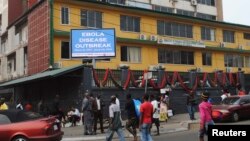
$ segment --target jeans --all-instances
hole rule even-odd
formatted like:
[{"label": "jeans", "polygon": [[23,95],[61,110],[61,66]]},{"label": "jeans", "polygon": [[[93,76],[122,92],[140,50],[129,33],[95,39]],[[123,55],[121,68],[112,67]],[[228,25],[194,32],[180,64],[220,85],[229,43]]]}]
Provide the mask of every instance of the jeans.
[{"label": "jeans", "polygon": [[190,120],[195,120],[194,114],[195,112],[195,106],[193,105],[187,105],[187,109],[190,117]]},{"label": "jeans", "polygon": [[150,134],[150,130],[151,124],[147,124],[143,123],[141,127],[141,141],[153,141],[151,135]]},{"label": "jeans", "polygon": [[112,141],[113,135],[115,131],[118,135],[120,141],[125,141],[125,138],[123,133],[123,129],[122,128],[118,128],[120,129],[114,130],[109,129],[106,136],[106,141]]}]

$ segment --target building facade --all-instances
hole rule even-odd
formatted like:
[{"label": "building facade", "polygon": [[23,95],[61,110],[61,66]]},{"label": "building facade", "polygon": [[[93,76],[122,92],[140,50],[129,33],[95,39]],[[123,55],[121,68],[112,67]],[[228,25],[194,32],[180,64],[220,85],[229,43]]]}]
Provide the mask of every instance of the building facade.
[{"label": "building facade", "polygon": [[0,81],[7,81],[21,77],[25,76],[27,73],[27,66],[28,62],[27,55],[28,35],[27,20],[27,16],[23,16],[27,10],[27,1],[21,0],[22,1],[8,0],[2,0],[1,3],[1,11],[2,9],[1,16],[1,29],[0,60],[0,66],[1,70],[0,77]]},{"label": "building facade", "polygon": [[172,71],[187,72],[188,70],[195,69],[205,72],[212,72],[218,70],[235,72],[241,67],[246,73],[250,73],[249,64],[249,39],[250,27],[242,25],[232,24],[210,20],[203,20],[199,18],[162,12],[136,7],[125,7],[122,5],[116,5],[107,3],[74,1],[75,2],[67,2],[56,0],[53,9],[53,26],[54,36],[53,40],[54,62],[64,67],[83,62],[82,60],[70,59],[70,38],[69,34],[71,29],[92,28],[115,28],[117,41],[116,52],[116,57],[96,62],[96,68],[104,69],[109,68],[116,69],[124,65],[128,65],[133,70],[155,69],[159,66],[165,67],[167,71]]},{"label": "building facade", "polygon": [[213,20],[223,21],[223,19],[222,0],[95,0],[98,1],[107,2],[112,4],[125,5],[125,6],[143,8],[158,11],[172,13],[183,15],[191,16],[201,18]]}]

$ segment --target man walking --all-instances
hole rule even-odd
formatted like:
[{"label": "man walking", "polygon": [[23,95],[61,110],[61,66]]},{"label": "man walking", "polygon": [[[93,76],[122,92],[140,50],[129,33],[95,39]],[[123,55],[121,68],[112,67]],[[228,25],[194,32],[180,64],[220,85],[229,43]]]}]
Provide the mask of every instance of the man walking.
[{"label": "man walking", "polygon": [[149,101],[149,95],[147,94],[145,94],[143,99],[144,101],[140,108],[140,123],[139,128],[141,132],[141,141],[152,141],[152,138],[150,134],[150,128],[152,123],[153,111],[153,107],[151,103]]},{"label": "man walking", "polygon": [[205,93],[202,93],[201,97],[202,101],[199,105],[200,119],[200,124],[199,137],[200,141],[204,141],[204,135],[208,134],[207,133],[208,127],[208,125],[214,125],[214,121],[212,119],[212,107],[211,103],[208,102],[208,101],[210,94],[207,92],[203,92]]},{"label": "man walking", "polygon": [[89,92],[86,92],[85,95],[84,99],[82,103],[82,108],[84,119],[84,135],[92,135],[93,115],[92,108],[91,99],[90,101],[90,96]]},{"label": "man walking", "polygon": [[118,135],[120,141],[125,141],[125,140],[122,128],[121,117],[120,107],[115,103],[116,99],[116,97],[115,96],[111,96],[111,105],[109,107],[109,114],[110,120],[109,122],[110,126],[109,124],[109,129],[107,133],[106,140],[107,141],[112,141],[113,135],[115,131]]},{"label": "man walking", "polygon": [[153,94],[151,95],[150,96],[151,103],[153,106],[153,119],[152,124],[153,122],[156,126],[157,130],[157,134],[155,135],[159,135],[160,134],[159,131],[160,121],[159,123],[160,113],[159,103],[155,98]]},{"label": "man walking", "polygon": [[100,125],[101,133],[104,133],[103,124],[103,107],[105,106],[101,98],[101,95],[98,95],[95,100],[96,100],[97,109],[98,110],[94,111],[94,133],[96,133],[97,129],[97,124],[99,118]]},{"label": "man walking", "polygon": [[127,102],[125,106],[125,110],[127,111],[127,116],[128,120],[126,124],[126,128],[134,137],[134,141],[137,141],[137,136],[136,129],[138,122],[138,120],[135,109],[135,105],[132,99],[131,98],[131,94],[127,94]]}]

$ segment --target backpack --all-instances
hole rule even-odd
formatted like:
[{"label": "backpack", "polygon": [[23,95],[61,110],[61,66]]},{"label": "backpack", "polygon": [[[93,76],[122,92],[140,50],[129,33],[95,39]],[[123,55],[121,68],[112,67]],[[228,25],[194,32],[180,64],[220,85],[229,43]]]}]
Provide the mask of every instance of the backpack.
[{"label": "backpack", "polygon": [[135,108],[135,111],[138,118],[140,117],[140,109],[141,101],[134,99],[133,100]]}]

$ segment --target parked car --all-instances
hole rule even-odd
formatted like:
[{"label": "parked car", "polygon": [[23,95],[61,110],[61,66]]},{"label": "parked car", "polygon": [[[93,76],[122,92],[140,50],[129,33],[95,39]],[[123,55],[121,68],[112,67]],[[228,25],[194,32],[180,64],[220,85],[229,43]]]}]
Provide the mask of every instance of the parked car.
[{"label": "parked car", "polygon": [[246,95],[244,96],[231,96],[226,98],[218,105],[213,105],[212,113],[212,117],[214,121],[233,121],[235,122],[243,118],[250,118],[250,95]]},{"label": "parked car", "polygon": [[0,111],[0,140],[3,141],[34,141],[32,140],[41,141],[59,141],[62,139],[63,133],[61,130],[60,124],[57,121],[56,117],[43,117],[37,113],[28,111],[20,110],[12,109],[14,110],[6,110]]}]

